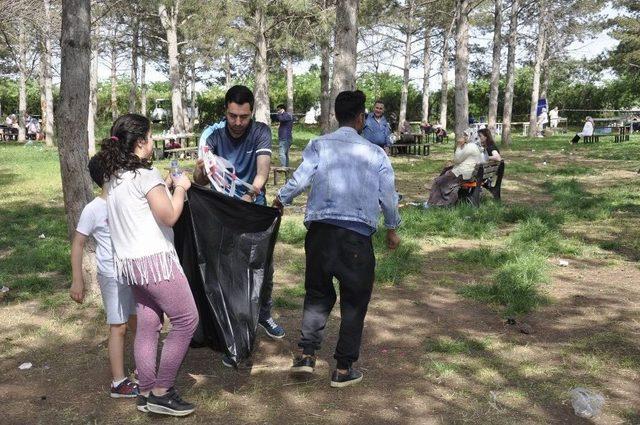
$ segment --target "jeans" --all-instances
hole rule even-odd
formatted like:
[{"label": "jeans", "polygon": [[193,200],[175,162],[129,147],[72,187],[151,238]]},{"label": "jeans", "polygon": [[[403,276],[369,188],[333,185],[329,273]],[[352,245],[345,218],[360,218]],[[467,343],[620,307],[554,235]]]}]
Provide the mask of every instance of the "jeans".
[{"label": "jeans", "polygon": [[328,317],[336,301],[336,294],[333,283],[334,276],[339,280],[341,320],[338,340],[334,356],[338,369],[348,369],[352,363],[358,360],[364,321],[373,287],[374,279],[375,260],[371,238],[350,230],[326,223],[312,222],[307,233],[305,241],[306,264],[305,281],[305,295],[301,337],[298,346],[303,349],[303,354],[314,355],[316,350],[320,349]]},{"label": "jeans", "polygon": [[289,151],[291,143],[291,140],[283,139],[279,139],[278,144],[279,142],[279,158],[281,166],[286,167],[290,166],[289,165]]}]

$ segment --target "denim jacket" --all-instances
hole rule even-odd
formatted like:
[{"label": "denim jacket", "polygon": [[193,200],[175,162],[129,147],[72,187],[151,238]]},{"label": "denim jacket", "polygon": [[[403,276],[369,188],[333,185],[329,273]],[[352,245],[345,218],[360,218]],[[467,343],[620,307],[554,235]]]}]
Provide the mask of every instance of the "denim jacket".
[{"label": "denim jacket", "polygon": [[383,224],[388,228],[397,228],[401,221],[398,209],[398,198],[396,193],[394,172],[389,159],[382,148],[371,143],[362,137],[352,127],[342,127],[332,133],[324,135],[310,141],[302,153],[303,161],[293,174],[291,179],[279,190],[277,196],[283,204],[289,205],[294,198],[310,187],[304,221],[306,226],[311,221],[332,220],[342,220],[363,223],[375,229],[377,225],[378,217],[381,209],[385,219]]}]

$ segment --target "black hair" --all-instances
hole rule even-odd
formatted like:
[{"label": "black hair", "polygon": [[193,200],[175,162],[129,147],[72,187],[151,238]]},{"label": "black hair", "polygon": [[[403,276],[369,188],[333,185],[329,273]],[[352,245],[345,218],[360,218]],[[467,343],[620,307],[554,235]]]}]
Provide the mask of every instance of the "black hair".
[{"label": "black hair", "polygon": [[341,125],[345,124],[352,123],[358,115],[365,112],[366,95],[361,91],[357,90],[355,91],[344,91],[339,93],[335,101],[335,114],[339,124]]},{"label": "black hair", "polygon": [[111,137],[102,140],[102,147],[101,156],[103,163],[104,181],[108,180],[114,175],[117,177],[121,172],[128,171],[134,171],[140,168],[150,169],[152,165],[151,161],[145,158],[138,157],[134,152],[136,144],[141,140],[145,140],[150,129],[150,121],[146,117],[136,114],[125,114],[116,119],[111,128]]},{"label": "black hair", "polygon": [[285,109],[286,111],[286,108],[284,104],[280,104],[278,105],[277,105],[276,109]]},{"label": "black hair", "polygon": [[485,136],[486,140],[487,141],[483,143],[484,147],[488,147],[494,145],[495,145],[495,143],[492,134],[490,130],[486,128],[485,128],[478,130],[478,132],[479,136],[481,134]]},{"label": "black hair", "polygon": [[225,107],[228,107],[229,103],[233,102],[239,105],[249,103],[251,110],[253,110],[254,102],[254,96],[251,90],[247,87],[243,85],[235,85],[228,90],[225,95]]},{"label": "black hair", "polygon": [[382,104],[384,106],[385,104],[383,100],[381,99],[376,99],[374,103],[374,107],[377,104]]},{"label": "black hair", "polygon": [[103,159],[99,153],[90,158],[88,164],[88,168],[90,176],[92,180],[98,187],[102,187],[104,183],[105,178],[104,174]]}]

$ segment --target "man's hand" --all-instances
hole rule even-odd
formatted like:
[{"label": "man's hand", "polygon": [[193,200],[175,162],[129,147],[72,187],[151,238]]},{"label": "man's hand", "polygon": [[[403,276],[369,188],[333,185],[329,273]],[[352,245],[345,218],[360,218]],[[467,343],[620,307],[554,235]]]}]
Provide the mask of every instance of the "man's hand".
[{"label": "man's hand", "polygon": [[394,250],[399,246],[401,241],[395,230],[396,229],[388,229],[387,232],[386,238],[387,246],[390,250]]},{"label": "man's hand", "polygon": [[248,194],[244,194],[241,198],[243,201],[251,203],[253,202],[253,198]]},{"label": "man's hand", "polygon": [[282,215],[283,215],[284,210],[284,206],[281,202],[278,197],[276,197],[273,202],[272,205],[273,208],[277,208],[279,211],[281,216]]},{"label": "man's hand", "polygon": [[84,299],[85,294],[84,291],[84,285],[82,281],[73,281],[73,282],[70,288],[69,293],[71,298],[78,303],[82,303]]}]

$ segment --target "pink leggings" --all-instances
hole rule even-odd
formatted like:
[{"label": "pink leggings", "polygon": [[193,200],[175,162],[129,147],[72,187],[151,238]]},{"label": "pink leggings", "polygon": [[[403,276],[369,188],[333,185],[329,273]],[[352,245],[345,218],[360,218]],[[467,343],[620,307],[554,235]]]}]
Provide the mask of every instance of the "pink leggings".
[{"label": "pink leggings", "polygon": [[[198,312],[190,288],[182,269],[179,265],[173,264],[173,280],[154,282],[144,285],[133,285],[132,289],[136,302],[137,324],[137,331],[134,346],[134,354],[139,380],[139,387],[141,391],[148,391],[155,387],[170,388],[174,385],[177,372],[187,352],[192,336],[198,325]],[[159,366],[156,374],[156,364],[158,341],[163,321],[163,314],[167,315],[171,324],[171,328],[164,342],[161,354]]]}]

